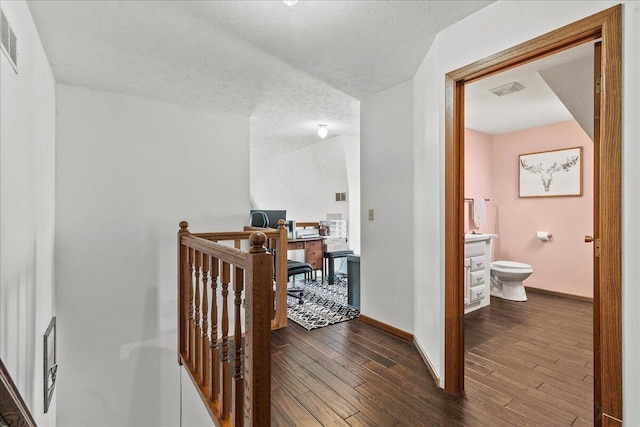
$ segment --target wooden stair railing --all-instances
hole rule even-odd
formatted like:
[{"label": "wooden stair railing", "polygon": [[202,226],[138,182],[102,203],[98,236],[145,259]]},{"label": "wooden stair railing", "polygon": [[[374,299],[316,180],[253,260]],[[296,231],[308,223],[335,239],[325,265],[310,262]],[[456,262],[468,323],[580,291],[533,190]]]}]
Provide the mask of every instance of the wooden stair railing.
[{"label": "wooden stair railing", "polygon": [[2,360],[0,358],[0,425],[11,427],[36,427],[36,424],[27,406],[21,396],[18,390],[10,376]]},{"label": "wooden stair railing", "polygon": [[178,363],[184,366],[214,422],[220,426],[251,426],[260,427],[270,425],[271,385],[270,347],[271,335],[271,315],[273,304],[273,259],[264,246],[268,237],[262,232],[252,232],[249,237],[250,247],[248,253],[189,233],[188,223],[183,221],[178,232],[178,315],[179,340]]},{"label": "wooden stair railing", "polygon": [[[245,227],[245,231],[235,232],[224,232],[192,233],[191,235],[215,242],[232,242],[235,248],[240,249],[243,241],[248,241],[252,233],[256,231],[260,231],[264,233],[268,240],[268,247],[274,249],[281,247],[287,248],[287,231],[284,220],[280,220],[278,229],[271,229],[252,227]],[[273,298],[274,302],[272,306],[271,320],[271,326],[272,330],[281,328],[287,326],[287,250],[279,251],[275,250],[275,289]]]}]

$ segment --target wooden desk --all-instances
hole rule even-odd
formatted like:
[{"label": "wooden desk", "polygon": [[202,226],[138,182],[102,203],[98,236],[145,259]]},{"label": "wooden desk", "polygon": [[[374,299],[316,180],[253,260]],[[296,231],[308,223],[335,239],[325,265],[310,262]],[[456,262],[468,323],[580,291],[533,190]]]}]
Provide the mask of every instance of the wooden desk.
[{"label": "wooden desk", "polygon": [[297,239],[289,240],[287,246],[288,250],[305,250],[305,262],[311,265],[314,271],[314,276],[317,277],[317,270],[321,270],[322,278],[324,277],[323,247],[323,241],[326,237],[312,237],[314,238]]}]

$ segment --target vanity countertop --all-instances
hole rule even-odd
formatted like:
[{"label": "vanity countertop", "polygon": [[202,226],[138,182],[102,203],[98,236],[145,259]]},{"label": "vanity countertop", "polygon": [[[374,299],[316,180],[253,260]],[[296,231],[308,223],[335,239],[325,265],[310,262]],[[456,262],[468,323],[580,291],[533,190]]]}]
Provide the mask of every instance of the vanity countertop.
[{"label": "vanity countertop", "polygon": [[498,238],[498,234],[479,234],[465,233],[465,242],[472,242],[485,240],[494,238]]}]

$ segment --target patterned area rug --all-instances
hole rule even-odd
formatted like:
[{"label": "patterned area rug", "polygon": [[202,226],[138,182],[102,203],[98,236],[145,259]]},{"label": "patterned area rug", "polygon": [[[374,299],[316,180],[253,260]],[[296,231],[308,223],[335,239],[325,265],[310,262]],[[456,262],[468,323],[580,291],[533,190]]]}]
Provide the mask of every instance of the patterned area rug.
[{"label": "patterned area rug", "polygon": [[325,281],[317,280],[296,280],[295,286],[288,285],[297,289],[302,289],[302,305],[297,298],[288,295],[287,308],[287,317],[291,320],[308,330],[324,327],[333,324],[353,319],[359,316],[360,312],[347,304],[347,281],[346,276],[338,276],[332,286]]}]

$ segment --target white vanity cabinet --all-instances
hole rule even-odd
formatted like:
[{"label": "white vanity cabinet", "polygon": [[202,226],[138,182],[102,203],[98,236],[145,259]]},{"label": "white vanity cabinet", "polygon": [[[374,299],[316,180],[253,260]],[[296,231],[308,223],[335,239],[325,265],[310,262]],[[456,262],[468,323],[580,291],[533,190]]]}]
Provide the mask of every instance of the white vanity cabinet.
[{"label": "white vanity cabinet", "polygon": [[489,305],[490,301],[489,289],[490,285],[491,240],[498,237],[496,234],[465,234],[464,272],[465,286],[464,292],[465,308],[465,314],[485,306]]}]

